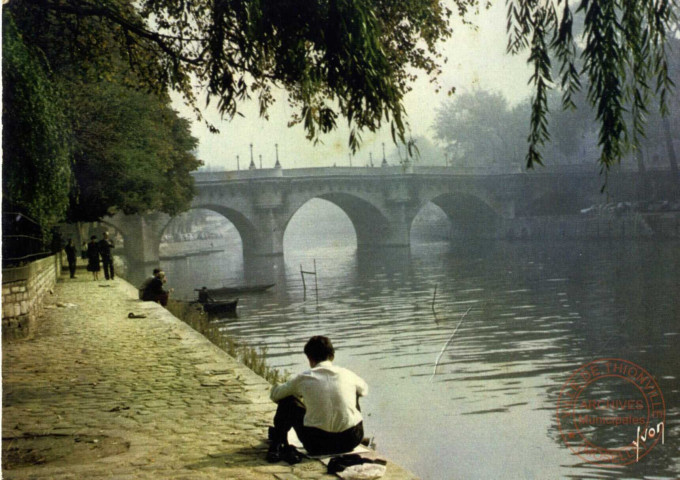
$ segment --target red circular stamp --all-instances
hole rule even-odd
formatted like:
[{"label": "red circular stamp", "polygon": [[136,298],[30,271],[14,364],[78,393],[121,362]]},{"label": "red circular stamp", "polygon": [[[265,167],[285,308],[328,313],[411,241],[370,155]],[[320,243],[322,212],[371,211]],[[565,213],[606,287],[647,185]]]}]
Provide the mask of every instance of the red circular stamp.
[{"label": "red circular stamp", "polygon": [[604,466],[626,465],[637,462],[659,443],[663,444],[665,440],[665,405],[662,393],[655,379],[643,368],[629,361],[615,358],[605,358],[592,361],[575,370],[561,388],[557,406],[557,423],[561,436],[569,448],[586,462]]}]

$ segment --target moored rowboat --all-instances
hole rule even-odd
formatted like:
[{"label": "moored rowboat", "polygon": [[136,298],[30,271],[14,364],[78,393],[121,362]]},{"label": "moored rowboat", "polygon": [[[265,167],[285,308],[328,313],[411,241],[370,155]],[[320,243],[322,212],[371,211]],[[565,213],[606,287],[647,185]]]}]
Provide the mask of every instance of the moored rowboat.
[{"label": "moored rowboat", "polygon": [[[238,294],[263,292],[274,286],[276,284],[262,284],[258,285],[248,285],[232,287],[223,287],[219,288],[207,289],[207,293],[212,297],[220,297],[237,295]],[[195,291],[199,291],[202,289],[195,289]]]},{"label": "moored rowboat", "polygon": [[205,312],[213,314],[234,313],[236,310],[238,299],[233,300],[223,301],[195,302],[201,304]]},{"label": "moored rowboat", "polygon": [[206,312],[215,314],[222,313],[231,313],[235,312],[237,307],[238,299],[230,301],[218,301],[202,303],[203,308]]}]

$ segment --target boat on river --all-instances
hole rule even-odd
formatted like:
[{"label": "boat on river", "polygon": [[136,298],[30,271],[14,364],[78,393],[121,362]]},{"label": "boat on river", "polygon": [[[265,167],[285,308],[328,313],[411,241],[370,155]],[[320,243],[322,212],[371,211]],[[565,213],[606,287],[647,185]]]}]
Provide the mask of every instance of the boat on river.
[{"label": "boat on river", "polygon": [[[231,287],[226,287],[207,289],[208,296],[215,298],[231,296],[247,293],[260,293],[272,288],[275,284],[246,285]],[[203,289],[196,289],[194,290],[199,292]]]},{"label": "boat on river", "polygon": [[238,298],[233,300],[218,301],[195,302],[202,306],[204,311],[210,314],[216,314],[214,315],[224,314],[235,313],[238,301]]}]

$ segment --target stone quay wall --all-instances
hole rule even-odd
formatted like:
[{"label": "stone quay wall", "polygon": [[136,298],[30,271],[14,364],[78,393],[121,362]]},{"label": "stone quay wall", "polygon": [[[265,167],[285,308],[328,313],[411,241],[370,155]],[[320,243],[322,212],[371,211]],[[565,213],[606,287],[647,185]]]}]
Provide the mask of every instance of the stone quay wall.
[{"label": "stone quay wall", "polygon": [[520,217],[506,223],[501,231],[504,238],[514,239],[521,238],[551,238],[556,239],[563,238],[612,239],[645,238],[653,237],[654,233],[642,215],[633,213],[618,216],[612,215],[573,215],[525,217]]},{"label": "stone quay wall", "polygon": [[522,217],[510,219],[502,219],[494,225],[487,225],[472,231],[457,228],[453,224],[450,232],[450,238],[455,239],[477,238],[510,240],[529,239],[680,239],[680,213],[676,212],[646,214],[631,212],[620,215],[609,214],[593,215],[565,215]]},{"label": "stone quay wall", "polygon": [[3,339],[27,338],[30,334],[35,320],[42,310],[44,298],[54,287],[61,272],[61,252],[20,267],[2,269],[2,333]]}]

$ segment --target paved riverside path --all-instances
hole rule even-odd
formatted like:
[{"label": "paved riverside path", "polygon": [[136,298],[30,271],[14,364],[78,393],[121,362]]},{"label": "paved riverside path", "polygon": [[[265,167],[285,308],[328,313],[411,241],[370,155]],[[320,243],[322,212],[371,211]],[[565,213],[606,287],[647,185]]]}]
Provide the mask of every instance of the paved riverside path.
[{"label": "paved riverside path", "polygon": [[[94,282],[88,272],[79,271],[76,280],[63,276],[46,302],[45,314],[37,320],[35,333],[29,340],[3,344],[3,479],[82,479],[89,478],[136,479],[275,479],[281,480],[338,478],[327,474],[320,461],[308,459],[293,467],[285,463],[269,464],[265,461],[267,426],[271,424],[275,405],[268,398],[269,386],[266,381],[222,351],[159,305],[137,300],[137,290],[122,279]],[[398,480],[416,477],[390,462],[384,478]],[[142,319],[128,319],[128,312],[148,315]]]}]

